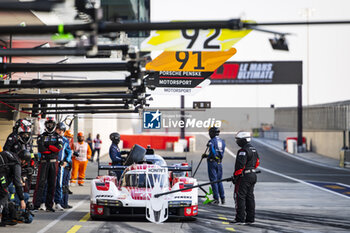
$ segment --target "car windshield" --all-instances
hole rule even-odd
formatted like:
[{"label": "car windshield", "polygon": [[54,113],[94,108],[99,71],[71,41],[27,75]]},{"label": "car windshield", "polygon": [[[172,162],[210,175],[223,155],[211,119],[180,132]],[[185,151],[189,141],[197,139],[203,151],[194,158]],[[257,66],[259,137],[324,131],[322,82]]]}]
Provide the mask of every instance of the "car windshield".
[{"label": "car windshield", "polygon": [[176,178],[181,177],[186,177],[186,172],[173,172],[173,177],[178,177]]},{"label": "car windshield", "polygon": [[153,164],[160,166],[166,166],[166,164],[163,160],[157,159],[147,159],[147,161],[151,162]]},{"label": "car windshield", "polygon": [[154,154],[150,155],[145,155],[145,160],[152,163],[153,164],[157,165],[163,167],[161,166],[165,166],[167,165],[165,161],[162,157],[158,155],[153,155]]},{"label": "car windshield", "polygon": [[[145,173],[141,173],[137,174],[133,173],[132,174],[128,173],[130,174],[125,174],[122,181],[122,186],[125,187],[131,187],[146,188],[146,175]],[[156,180],[160,180],[160,187],[166,187],[168,186],[168,182],[167,175],[165,174],[148,174],[149,183],[148,186],[154,187],[154,181]]]}]

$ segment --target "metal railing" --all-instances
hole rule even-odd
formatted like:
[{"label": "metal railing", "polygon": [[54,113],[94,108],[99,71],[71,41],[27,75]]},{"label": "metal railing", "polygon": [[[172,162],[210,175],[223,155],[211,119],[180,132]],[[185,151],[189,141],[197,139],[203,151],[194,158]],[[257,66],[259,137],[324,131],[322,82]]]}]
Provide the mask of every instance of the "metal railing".
[{"label": "metal railing", "polygon": [[[325,105],[319,105],[315,106],[303,107],[303,128],[306,130],[350,130],[349,114],[350,116],[350,104],[346,102],[347,103],[341,104],[337,103]],[[297,107],[294,108],[277,108],[275,111],[275,127],[281,129],[288,129],[297,130]]]}]

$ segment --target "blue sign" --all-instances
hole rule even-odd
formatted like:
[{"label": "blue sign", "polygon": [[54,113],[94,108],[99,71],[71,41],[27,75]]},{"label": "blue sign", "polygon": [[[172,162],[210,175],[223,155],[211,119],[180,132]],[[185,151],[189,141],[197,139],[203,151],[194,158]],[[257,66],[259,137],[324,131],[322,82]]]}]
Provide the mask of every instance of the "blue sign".
[{"label": "blue sign", "polygon": [[156,112],[146,111],[143,114],[143,128],[146,129],[160,129],[161,127],[161,114],[158,109]]}]

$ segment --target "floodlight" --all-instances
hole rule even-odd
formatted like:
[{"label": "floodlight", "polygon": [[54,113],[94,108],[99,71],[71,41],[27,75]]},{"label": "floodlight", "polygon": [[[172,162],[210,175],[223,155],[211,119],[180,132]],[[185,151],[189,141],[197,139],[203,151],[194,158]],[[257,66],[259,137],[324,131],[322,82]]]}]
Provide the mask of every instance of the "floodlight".
[{"label": "floodlight", "polygon": [[286,40],[284,36],[275,36],[274,38],[270,38],[269,40],[271,45],[273,49],[278,50],[290,51],[289,50],[288,45]]}]

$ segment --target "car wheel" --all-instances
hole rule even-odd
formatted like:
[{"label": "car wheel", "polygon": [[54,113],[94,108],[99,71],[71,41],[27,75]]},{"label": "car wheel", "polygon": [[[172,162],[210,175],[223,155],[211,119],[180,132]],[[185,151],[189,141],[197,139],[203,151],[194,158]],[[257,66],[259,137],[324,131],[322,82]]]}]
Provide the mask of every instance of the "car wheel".
[{"label": "car wheel", "polygon": [[100,218],[95,215],[90,215],[91,219],[95,221],[98,221]]}]

